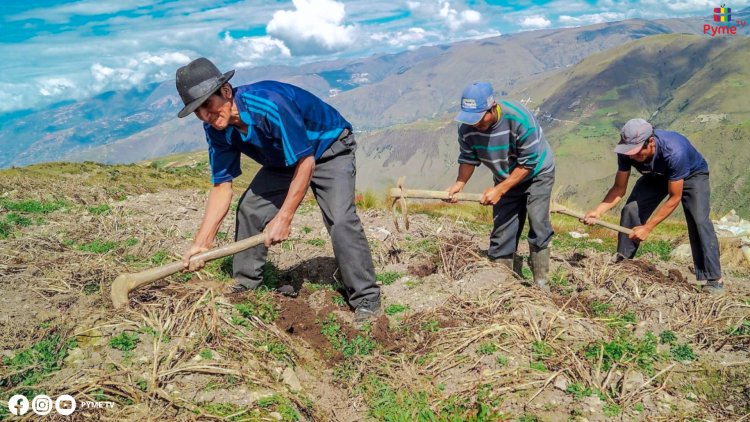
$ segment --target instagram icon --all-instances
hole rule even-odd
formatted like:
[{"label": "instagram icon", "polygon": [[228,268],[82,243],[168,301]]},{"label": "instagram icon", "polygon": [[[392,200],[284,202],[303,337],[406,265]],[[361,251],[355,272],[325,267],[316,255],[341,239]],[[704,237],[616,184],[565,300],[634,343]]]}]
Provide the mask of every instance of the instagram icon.
[{"label": "instagram icon", "polygon": [[45,415],[49,414],[52,410],[53,403],[51,398],[46,395],[38,395],[33,398],[31,405],[33,411],[38,415]]}]

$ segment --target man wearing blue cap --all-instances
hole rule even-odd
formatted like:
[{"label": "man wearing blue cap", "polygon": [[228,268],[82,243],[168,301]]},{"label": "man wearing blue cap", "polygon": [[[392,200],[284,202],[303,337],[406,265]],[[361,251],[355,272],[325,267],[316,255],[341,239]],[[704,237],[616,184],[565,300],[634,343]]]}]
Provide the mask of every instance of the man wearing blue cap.
[{"label": "man wearing blue cap", "polygon": [[[675,132],[654,129],[645,119],[631,119],[622,128],[619,142],[614,151],[617,155],[618,167],[614,183],[601,203],[585,215],[584,222],[589,224],[615,206],[625,194],[632,167],[642,174],[622,209],[620,225],[634,229],[631,235],[618,234],[617,260],[633,258],[641,242],[646,240],[653,229],[666,218],[682,203],[685,214],[696,277],[700,281],[707,281],[702,290],[716,295],[723,292],[718,241],[710,217],[710,190],[708,164],[703,157],[684,136]],[[666,202],[658,206],[666,196]]]},{"label": "man wearing blue cap", "polygon": [[376,317],[380,310],[380,291],[376,283],[370,249],[354,205],[356,145],[351,124],[340,115],[338,111],[309,92],[295,86],[275,81],[264,81],[233,88],[228,82],[235,72],[221,73],[209,59],[200,58],[176,70],[176,86],[185,106],[177,116],[181,118],[193,113],[202,121],[208,144],[213,186],[210,190],[203,221],[183,260],[186,267],[191,266],[190,257],[211,247],[222,221],[229,209],[232,197],[232,181],[241,174],[240,159],[243,153],[263,165],[238,203],[235,239],[241,240],[263,232],[266,236],[265,244],[236,254],[233,262],[234,292],[257,288],[262,283],[262,267],[266,260],[268,247],[289,237],[293,217],[310,186],[323,215],[324,222],[331,236],[334,252],[351,305],[355,310],[355,322],[359,326]]},{"label": "man wearing blue cap", "polygon": [[485,82],[475,82],[465,87],[461,99],[461,111],[456,118],[458,122],[459,168],[457,180],[447,191],[451,195],[462,191],[477,165],[484,164],[493,172],[494,186],[484,191],[481,204],[493,206],[494,227],[490,239],[488,258],[499,262],[521,275],[522,262],[516,252],[527,215],[529,222],[528,240],[530,249],[529,261],[535,283],[545,291],[549,290],[547,283],[550,252],[548,247],[553,234],[549,218],[550,202],[555,170],[553,154],[534,115],[520,103],[511,101],[495,101],[492,85]]}]

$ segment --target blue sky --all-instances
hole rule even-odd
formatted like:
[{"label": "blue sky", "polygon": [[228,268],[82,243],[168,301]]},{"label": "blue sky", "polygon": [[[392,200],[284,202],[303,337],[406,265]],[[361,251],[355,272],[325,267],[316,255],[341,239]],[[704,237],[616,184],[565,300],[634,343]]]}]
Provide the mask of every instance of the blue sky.
[{"label": "blue sky", "polygon": [[[32,0],[4,2],[0,14],[0,113],[39,107],[57,101],[85,98],[104,91],[142,86],[149,83],[173,79],[176,68],[199,56],[210,57],[221,68],[242,68],[273,64],[295,65],[329,59],[364,56],[382,52],[396,52],[423,46],[530,30],[582,25],[633,18],[661,18],[710,15],[715,2],[699,0],[679,0],[664,2],[652,0],[624,1],[602,0],[503,1],[493,0],[370,0],[89,0],[74,1]],[[750,4],[750,0],[726,3],[737,11]]]}]

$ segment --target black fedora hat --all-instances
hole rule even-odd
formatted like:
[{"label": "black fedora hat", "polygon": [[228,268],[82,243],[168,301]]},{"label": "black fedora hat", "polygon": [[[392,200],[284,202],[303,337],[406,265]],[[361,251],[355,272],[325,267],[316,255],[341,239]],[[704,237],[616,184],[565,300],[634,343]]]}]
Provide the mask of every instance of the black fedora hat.
[{"label": "black fedora hat", "polygon": [[236,71],[232,70],[222,74],[216,66],[208,59],[201,57],[180,68],[176,72],[176,88],[185,106],[178,114],[178,118],[183,118],[191,113],[207,100],[206,99],[225,83],[230,80]]}]

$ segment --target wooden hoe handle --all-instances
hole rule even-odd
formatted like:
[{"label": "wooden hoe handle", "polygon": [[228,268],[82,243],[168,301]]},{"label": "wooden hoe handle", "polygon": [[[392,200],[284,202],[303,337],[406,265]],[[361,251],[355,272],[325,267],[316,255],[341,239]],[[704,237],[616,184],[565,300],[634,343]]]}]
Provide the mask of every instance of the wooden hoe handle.
[{"label": "wooden hoe handle", "polygon": [[[121,308],[127,305],[129,301],[128,296],[130,292],[160,279],[184,270],[182,260],[165,265],[149,269],[136,273],[119,275],[112,284],[111,291],[111,298],[115,308]],[[210,250],[201,253],[191,257],[190,262],[202,261],[207,262],[235,254],[263,243],[265,239],[265,234],[260,234],[255,236]]]}]

